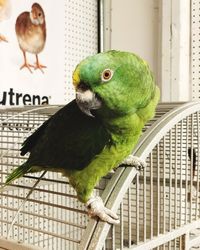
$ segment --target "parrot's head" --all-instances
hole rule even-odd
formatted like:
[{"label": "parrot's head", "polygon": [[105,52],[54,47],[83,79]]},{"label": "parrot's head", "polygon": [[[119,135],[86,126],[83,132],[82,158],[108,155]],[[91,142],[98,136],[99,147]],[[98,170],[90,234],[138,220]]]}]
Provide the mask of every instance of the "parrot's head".
[{"label": "parrot's head", "polygon": [[135,112],[139,109],[145,107],[153,97],[155,90],[155,84],[149,67],[146,62],[134,54],[133,53],[110,50],[112,51],[101,53],[88,57],[77,66],[73,74],[73,81],[76,91],[76,100],[79,107],[83,112],[89,115],[99,114],[103,116],[120,116]]}]

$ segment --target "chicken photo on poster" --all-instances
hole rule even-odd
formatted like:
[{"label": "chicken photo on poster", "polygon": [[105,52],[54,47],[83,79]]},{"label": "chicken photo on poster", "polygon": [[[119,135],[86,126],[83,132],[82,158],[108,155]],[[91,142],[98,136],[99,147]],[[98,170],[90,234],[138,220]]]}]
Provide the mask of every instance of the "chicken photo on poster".
[{"label": "chicken photo on poster", "polygon": [[[24,61],[23,65],[19,68],[21,69],[26,68],[32,73],[32,72],[31,68],[38,69],[40,69],[44,74],[43,68],[47,67],[39,63],[39,61],[38,54],[42,52],[44,48],[46,40],[46,31],[45,14],[41,5],[37,3],[34,3],[31,8],[30,12],[26,11],[20,14],[17,18],[15,28],[19,46],[23,53]],[[27,52],[35,55],[36,59],[35,65],[29,64],[26,54]]]},{"label": "chicken photo on poster", "polygon": [[[10,0],[0,0],[0,25],[1,23],[1,22],[10,18],[11,12],[11,5]],[[8,42],[7,38],[4,35],[0,33],[0,42],[5,41],[3,42]]]},{"label": "chicken photo on poster", "polygon": [[53,1],[45,0],[0,0],[0,32],[1,36],[0,49],[0,106],[13,106],[53,104],[65,104],[66,82],[65,40],[65,6],[66,4],[64,0],[60,0],[55,13],[55,4]]}]

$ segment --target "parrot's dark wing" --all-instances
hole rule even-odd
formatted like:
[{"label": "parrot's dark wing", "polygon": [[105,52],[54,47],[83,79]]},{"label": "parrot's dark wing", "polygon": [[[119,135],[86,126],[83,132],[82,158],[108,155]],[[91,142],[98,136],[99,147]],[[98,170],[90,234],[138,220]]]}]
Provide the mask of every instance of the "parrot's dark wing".
[{"label": "parrot's dark wing", "polygon": [[46,127],[47,127],[48,123],[50,122],[51,118],[47,120],[36,130],[36,131],[23,142],[22,147],[20,150],[21,152],[20,154],[23,156],[27,153],[31,151],[31,149],[35,146],[37,142],[40,138],[44,132]]},{"label": "parrot's dark wing", "polygon": [[95,156],[101,152],[104,147],[109,141],[109,135],[97,118],[90,117],[81,112],[77,105],[75,99],[57,112],[29,137],[24,141],[21,151],[22,156],[27,152],[31,152],[29,158],[26,163],[30,166],[35,166],[48,168],[49,170],[64,169],[82,169],[89,164],[89,163]]}]

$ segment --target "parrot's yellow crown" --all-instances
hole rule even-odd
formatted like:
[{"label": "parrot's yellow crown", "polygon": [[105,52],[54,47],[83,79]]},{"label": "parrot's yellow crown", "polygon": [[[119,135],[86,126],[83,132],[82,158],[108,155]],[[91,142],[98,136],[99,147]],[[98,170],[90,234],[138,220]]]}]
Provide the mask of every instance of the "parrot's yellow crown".
[{"label": "parrot's yellow crown", "polygon": [[72,80],[73,78],[73,84],[75,87],[75,88],[79,85],[80,81],[80,77],[79,73],[80,73],[78,68],[77,67],[73,73]]}]

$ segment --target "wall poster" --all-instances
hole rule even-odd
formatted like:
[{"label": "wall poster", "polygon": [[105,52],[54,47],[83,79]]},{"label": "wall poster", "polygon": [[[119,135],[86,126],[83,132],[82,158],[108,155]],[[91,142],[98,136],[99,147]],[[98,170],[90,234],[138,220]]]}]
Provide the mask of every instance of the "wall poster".
[{"label": "wall poster", "polygon": [[61,0],[57,1],[41,0],[34,1],[32,0],[0,0],[0,107],[14,105],[20,106],[27,105],[58,104],[65,104],[74,97],[74,91],[71,82],[72,71],[77,63],[86,56],[96,53],[98,45],[97,44],[97,2],[92,0],[81,1]]}]

